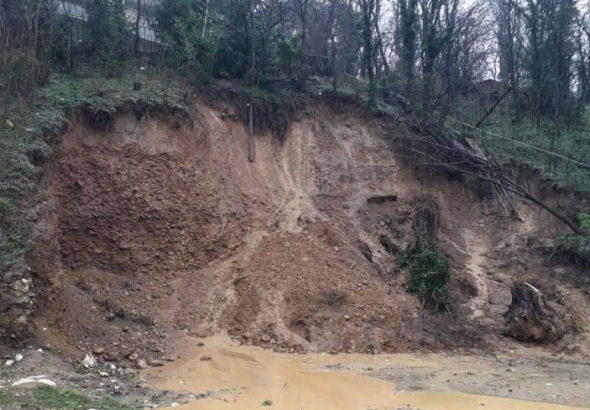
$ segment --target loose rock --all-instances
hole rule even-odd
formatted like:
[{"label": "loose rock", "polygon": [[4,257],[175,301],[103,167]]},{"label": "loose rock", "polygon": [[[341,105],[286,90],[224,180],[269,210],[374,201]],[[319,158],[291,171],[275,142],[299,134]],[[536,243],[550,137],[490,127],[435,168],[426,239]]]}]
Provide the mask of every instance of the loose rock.
[{"label": "loose rock", "polygon": [[83,364],[85,368],[90,368],[94,367],[96,363],[96,359],[94,357],[90,352],[89,354],[87,354],[83,360],[82,364]]},{"label": "loose rock", "polygon": [[25,378],[22,378],[12,384],[13,387],[29,384],[33,384],[36,385],[40,384],[52,387],[56,387],[56,383],[48,379],[47,380],[47,376],[41,375],[39,376],[33,376]]},{"label": "loose rock", "polygon": [[92,350],[93,354],[97,355],[101,355],[105,353],[105,348],[103,347],[97,347]]},{"label": "loose rock", "polygon": [[123,355],[128,358],[135,353],[136,353],[136,349],[132,348],[131,349],[127,349],[123,351]]},{"label": "loose rock", "polygon": [[136,361],[136,367],[139,369],[146,369],[149,367],[144,359],[139,359],[137,360]]},{"label": "loose rock", "polygon": [[152,367],[161,367],[165,364],[161,361],[156,359],[148,359],[147,364]]},{"label": "loose rock", "polygon": [[119,360],[120,352],[116,350],[115,350],[107,352],[104,356],[104,359],[107,361],[117,361]]}]

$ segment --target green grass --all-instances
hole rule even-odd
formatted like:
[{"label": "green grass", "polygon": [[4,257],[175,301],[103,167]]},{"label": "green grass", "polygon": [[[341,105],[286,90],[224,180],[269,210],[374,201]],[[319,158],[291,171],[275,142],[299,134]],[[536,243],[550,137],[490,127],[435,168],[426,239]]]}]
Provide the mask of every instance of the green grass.
[{"label": "green grass", "polygon": [[[81,78],[73,76],[54,74],[48,85],[40,90],[39,96],[40,100],[50,102],[45,109],[41,110],[38,114],[42,121],[46,121],[54,119],[61,119],[62,115],[70,109],[79,106],[85,106],[91,111],[104,111],[113,112],[125,102],[139,103],[154,106],[164,106],[174,108],[184,109],[185,105],[177,81],[173,78],[154,73],[139,71],[137,73],[109,79],[105,78],[98,73],[91,73],[86,77]],[[141,87],[134,87],[135,83]]]},{"label": "green grass", "polygon": [[43,349],[48,353],[54,355],[58,355],[59,353],[59,349],[54,346],[50,345],[46,345]]},{"label": "green grass", "polygon": [[[531,118],[524,119],[519,126],[515,126],[510,123],[510,119],[503,115],[497,115],[491,118],[486,130],[499,135],[510,138],[517,142],[525,143],[547,151],[555,152],[565,157],[575,159],[583,163],[590,163],[590,133],[584,126],[568,129],[564,126],[560,126],[559,136],[554,138],[555,132],[552,122],[546,120],[542,120],[539,127],[532,123]],[[478,138],[478,142],[490,151],[500,163],[516,163],[537,171],[543,176],[552,179],[558,186],[568,188],[580,192],[590,192],[590,170],[563,159],[557,158],[552,158],[546,153],[505,140],[491,134],[482,133]]]},{"label": "green grass", "polygon": [[267,407],[272,406],[273,402],[272,401],[267,399],[268,400],[263,401],[261,405]]},{"label": "green grass", "polygon": [[25,394],[17,395],[9,391],[0,390],[0,405],[16,408],[20,408],[24,410],[42,409],[73,410],[94,408],[100,410],[135,410],[140,408],[140,406],[124,404],[115,400],[111,397],[107,396],[100,400],[93,400],[85,396],[76,393],[71,390],[61,391],[55,388],[47,387],[42,387]]},{"label": "green grass", "polygon": [[[557,186],[583,193],[590,193],[590,170],[565,159],[550,157],[547,153],[519,144],[523,143],[588,164],[590,163],[590,109],[585,113],[576,125],[561,123],[557,128],[551,118],[541,118],[538,124],[535,117],[524,111],[520,124],[514,124],[508,110],[509,104],[505,100],[485,122],[481,131],[475,131],[471,128],[449,118],[446,123],[451,128],[474,139],[481,148],[492,154],[495,160],[501,164],[518,164],[535,171],[541,176],[550,180]],[[451,116],[467,124],[475,124],[487,107],[468,99],[459,102],[460,106]]]},{"label": "green grass", "polygon": [[[1,389],[0,390],[0,406],[6,406],[9,402],[11,397],[5,390]],[[2,407],[0,407],[0,408],[4,408]]]}]

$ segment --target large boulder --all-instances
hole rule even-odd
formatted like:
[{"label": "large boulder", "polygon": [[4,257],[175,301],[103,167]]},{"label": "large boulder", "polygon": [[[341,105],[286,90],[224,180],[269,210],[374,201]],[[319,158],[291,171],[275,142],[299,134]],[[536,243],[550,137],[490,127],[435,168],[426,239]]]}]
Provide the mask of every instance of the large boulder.
[{"label": "large boulder", "polygon": [[512,302],[504,316],[507,320],[504,334],[522,342],[545,343],[553,343],[559,341],[565,334],[567,327],[562,316],[560,316],[548,302],[543,294],[533,286],[527,283],[518,283],[511,288],[512,298]]}]

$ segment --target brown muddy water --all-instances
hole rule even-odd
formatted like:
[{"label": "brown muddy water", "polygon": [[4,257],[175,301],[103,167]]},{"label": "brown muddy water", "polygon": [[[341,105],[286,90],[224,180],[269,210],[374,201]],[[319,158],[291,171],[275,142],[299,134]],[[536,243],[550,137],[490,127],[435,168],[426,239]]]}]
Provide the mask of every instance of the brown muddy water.
[{"label": "brown muddy water", "polygon": [[[506,358],[507,362],[485,358],[438,355],[364,355],[348,354],[338,355],[316,354],[296,355],[282,354],[254,347],[238,346],[222,336],[203,340],[205,345],[199,348],[197,339],[187,338],[180,343],[178,351],[179,358],[161,368],[152,368],[144,374],[153,388],[178,392],[193,392],[197,397],[185,404],[179,403],[177,409],[194,410],[239,410],[264,409],[297,410],[374,410],[397,409],[447,410],[560,410],[580,408],[590,404],[590,380],[581,379],[590,372],[590,366],[569,363],[552,365],[521,362]],[[568,403],[574,406],[515,399],[509,396],[531,397],[535,400]],[[569,375],[559,366],[571,369]],[[475,390],[484,394],[466,394]],[[208,394],[206,398],[197,398],[202,393]]]}]

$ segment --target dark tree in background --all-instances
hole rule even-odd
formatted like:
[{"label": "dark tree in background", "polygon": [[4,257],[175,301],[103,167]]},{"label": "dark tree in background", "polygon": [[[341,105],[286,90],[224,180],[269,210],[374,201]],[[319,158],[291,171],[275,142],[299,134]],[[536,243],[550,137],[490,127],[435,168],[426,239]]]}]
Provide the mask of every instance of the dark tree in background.
[{"label": "dark tree in background", "polygon": [[[590,190],[590,137],[590,0],[124,0],[3,0],[0,4],[0,94],[2,123],[11,128],[10,115],[18,107],[34,108],[39,91],[55,73],[74,81],[93,74],[99,76],[97,90],[103,80],[134,76],[133,83],[140,90],[139,76],[157,74],[197,86],[217,80],[228,80],[253,95],[289,96],[293,93],[320,93],[329,90],[358,98],[374,110],[386,110],[393,115],[408,114],[424,132],[475,138],[483,154],[499,167],[516,164],[531,168],[565,186]],[[99,90],[88,99],[92,103],[102,99]],[[59,90],[69,97],[76,93],[75,89]],[[518,192],[524,197],[530,194],[526,189]],[[453,142],[444,146],[453,150]]]},{"label": "dark tree in background", "polygon": [[[106,76],[113,77],[136,65],[132,60],[161,65],[181,74],[195,83],[210,81],[215,78],[234,79],[255,87],[266,87],[273,84],[294,84],[303,91],[310,78],[329,84],[333,91],[346,90],[361,93],[373,106],[382,99],[387,102],[398,101],[401,96],[427,118],[435,119],[442,126],[450,117],[472,122],[483,113],[461,109],[471,94],[482,91],[483,80],[496,80],[500,94],[510,88],[506,98],[512,125],[535,126],[549,136],[548,150],[558,150],[564,141],[562,129],[582,126],[586,103],[590,102],[590,21],[587,0],[189,0],[162,0],[157,3],[146,0],[90,0],[49,2],[38,0],[4,0],[0,9],[1,61],[4,113],[8,110],[10,96],[34,95],[34,90],[42,84],[51,70],[70,73],[84,64],[103,70]],[[140,49],[141,38],[145,24],[155,29],[158,45],[153,52]],[[85,9],[85,17],[79,17],[72,5]],[[548,171],[556,166],[552,159],[545,164]]]},{"label": "dark tree in background", "polygon": [[405,81],[406,93],[410,94],[413,88],[413,81],[415,73],[417,37],[418,27],[418,0],[398,0],[397,5],[397,33],[398,49],[400,64],[400,72]]}]

